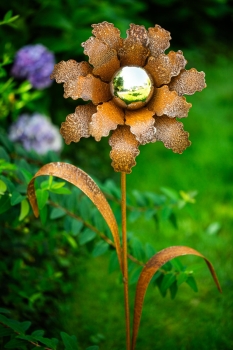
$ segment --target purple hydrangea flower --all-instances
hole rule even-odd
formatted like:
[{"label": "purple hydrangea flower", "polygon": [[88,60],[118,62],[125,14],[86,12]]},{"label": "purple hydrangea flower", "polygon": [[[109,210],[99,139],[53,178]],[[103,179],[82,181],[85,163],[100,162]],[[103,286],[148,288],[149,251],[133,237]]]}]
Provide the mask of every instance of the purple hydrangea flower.
[{"label": "purple hydrangea flower", "polygon": [[40,44],[30,45],[25,46],[19,50],[16,54],[14,64],[11,71],[12,75],[17,78],[24,78],[28,79],[34,88],[38,89],[42,89],[47,87],[51,85],[52,83],[50,76],[54,68],[55,61],[54,54],[51,52],[44,46]]},{"label": "purple hydrangea flower", "polygon": [[62,138],[59,132],[58,127],[54,126],[46,117],[35,112],[32,116],[25,114],[21,115],[16,122],[11,125],[9,132],[9,139],[12,141],[21,143],[26,150],[35,150],[39,154],[45,154],[50,150],[59,152],[62,147]]}]

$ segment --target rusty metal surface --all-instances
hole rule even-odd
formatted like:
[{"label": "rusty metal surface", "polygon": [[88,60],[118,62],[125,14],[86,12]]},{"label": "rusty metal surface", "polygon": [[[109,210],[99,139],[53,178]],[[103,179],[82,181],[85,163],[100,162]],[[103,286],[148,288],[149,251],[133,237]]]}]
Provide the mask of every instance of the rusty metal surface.
[{"label": "rusty metal surface", "polygon": [[117,223],[114,215],[104,195],[99,188],[92,178],[88,175],[82,170],[70,164],[58,162],[56,163],[50,163],[44,166],[38,171],[30,182],[28,186],[28,198],[32,207],[34,213],[37,218],[39,215],[39,212],[35,192],[34,183],[36,178],[40,176],[49,175],[55,176],[67,181],[77,187],[85,193],[98,209],[101,214],[105,220],[113,236],[117,254],[121,269],[122,271],[122,259],[119,234]]},{"label": "rusty metal surface", "polygon": [[185,255],[195,255],[200,257],[204,259],[211,273],[217,287],[221,293],[221,288],[216,274],[214,269],[211,263],[202,254],[195,250],[189,247],[181,246],[174,246],[165,249],[159,252],[152,257],[147,263],[143,269],[140,275],[137,285],[135,300],[134,313],[133,329],[132,346],[132,350],[135,350],[137,336],[140,322],[143,304],[144,299],[147,288],[152,277],[157,272],[159,268],[167,262],[174,258]]}]

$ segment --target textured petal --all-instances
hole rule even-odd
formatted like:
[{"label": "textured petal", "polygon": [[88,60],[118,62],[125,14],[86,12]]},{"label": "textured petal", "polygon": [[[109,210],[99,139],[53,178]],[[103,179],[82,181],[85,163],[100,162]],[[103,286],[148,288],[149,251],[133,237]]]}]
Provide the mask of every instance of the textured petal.
[{"label": "textured petal", "polygon": [[129,30],[127,30],[127,38],[124,40],[123,47],[119,49],[118,53],[120,57],[121,65],[121,66],[132,65],[140,66],[144,66],[147,58],[149,54],[149,51],[147,47],[149,42],[148,35],[148,34],[144,26],[142,26],[131,24]]},{"label": "textured petal", "polygon": [[54,70],[50,77],[52,78],[50,79],[55,79],[57,83],[61,83],[64,82],[64,97],[66,98],[70,97],[74,99],[77,99],[75,91],[80,77],[84,77],[90,73],[92,72],[92,68],[89,64],[88,62],[83,62],[79,63],[74,60],[69,60],[67,61],[62,61],[54,66]]},{"label": "textured petal", "polygon": [[101,137],[110,135],[109,134],[110,130],[115,130],[119,124],[124,126],[124,113],[122,109],[116,105],[113,101],[108,101],[110,102],[104,103],[102,104],[97,107],[97,113],[96,113],[92,116],[92,120],[90,126],[90,134],[94,137],[96,141],[100,141]]},{"label": "textured petal", "polygon": [[170,45],[170,43],[171,37],[169,32],[162,28],[158,25],[154,25],[156,26],[148,29],[149,44],[149,48],[152,56],[156,57],[160,54],[164,52]]},{"label": "textured petal", "polygon": [[150,73],[153,79],[155,86],[159,87],[164,84],[168,84],[173,76],[177,76],[180,72],[185,66],[187,62],[184,57],[182,52],[180,51],[177,52],[171,51],[167,54],[169,55],[161,54],[156,57],[151,56],[148,60],[147,64],[144,68]]},{"label": "textured petal", "polygon": [[203,72],[199,72],[194,68],[193,68],[189,70],[182,70],[178,76],[173,78],[172,79],[170,84],[169,85],[170,90],[174,90],[175,91],[180,95],[187,94],[187,95],[191,95],[195,93],[196,91],[200,91],[204,89],[206,87],[205,78],[205,73]]},{"label": "textured petal", "polygon": [[90,136],[89,128],[90,120],[91,122],[91,117],[96,111],[96,106],[94,106],[91,102],[90,104],[78,106],[75,110],[75,113],[71,114],[66,117],[66,121],[61,124],[61,127],[60,132],[63,137],[65,140],[66,144],[70,144],[72,141],[75,142],[79,142],[81,137],[85,137],[86,138]]},{"label": "textured petal", "polygon": [[175,119],[172,119],[166,116],[161,116],[163,117],[155,117],[155,126],[157,131],[156,132],[157,141],[160,141],[159,140],[163,142],[166,148],[172,149],[174,153],[179,153],[181,154],[187,147],[191,145],[191,143],[188,139],[189,135],[189,133],[183,130],[183,124]]},{"label": "textured petal", "polygon": [[65,83],[64,86],[65,91],[64,98],[71,97],[75,100],[79,98],[81,98],[86,101],[91,100],[94,104],[98,104],[101,102],[105,102],[111,99],[112,97],[111,93],[110,92],[109,84],[103,82],[99,79],[89,74],[88,76],[79,78],[74,85],[69,82]]},{"label": "textured petal", "polygon": [[89,61],[94,67],[93,74],[100,76],[102,80],[106,81],[110,81],[113,75],[120,67],[120,63],[118,59],[116,50],[109,48],[105,43],[95,37],[91,37],[85,42],[81,44],[84,48],[84,53],[89,56]]},{"label": "textured petal", "polygon": [[62,61],[57,64],[55,64],[54,69],[51,75],[51,79],[55,79],[57,83],[68,82],[66,81],[72,80],[76,80],[81,76],[85,76],[90,73],[91,73],[92,69],[92,67],[88,64],[89,63],[84,61],[79,63],[74,60],[71,59],[67,61]]},{"label": "textured petal", "polygon": [[104,21],[104,22],[97,24],[92,24],[93,29],[94,28],[92,32],[94,36],[103,42],[108,45],[109,48],[114,49],[117,51],[122,46],[123,40],[120,36],[120,30],[117,28],[111,23]]},{"label": "textured petal", "polygon": [[120,172],[131,173],[131,168],[136,165],[135,157],[140,153],[138,149],[139,143],[131,132],[129,126],[123,125],[125,126],[119,126],[112,134],[109,140],[109,143],[112,148],[111,153],[110,151],[110,156],[112,160],[112,164],[111,164],[116,172]]},{"label": "textured petal", "polygon": [[152,98],[149,102],[147,106],[148,109],[153,111],[157,116],[161,116],[165,114],[170,117],[174,118],[175,117],[184,118],[182,117],[187,117],[189,109],[193,106],[189,103],[187,103],[185,98],[177,95],[178,94],[174,91],[170,91],[166,85],[162,87],[155,90],[154,96]]},{"label": "textured petal", "polygon": [[141,108],[141,109],[133,111],[126,110],[126,125],[129,125],[130,127],[131,132],[135,135],[137,140],[143,145],[147,143],[153,142],[157,141],[155,136],[156,130],[154,126],[154,119],[153,117],[154,113],[146,108]]},{"label": "textured petal", "polygon": [[139,43],[143,45],[145,47],[147,47],[149,43],[148,33],[144,26],[142,25],[140,25],[130,24],[130,29],[127,30],[127,37],[126,41],[129,40],[134,42],[135,43]]}]

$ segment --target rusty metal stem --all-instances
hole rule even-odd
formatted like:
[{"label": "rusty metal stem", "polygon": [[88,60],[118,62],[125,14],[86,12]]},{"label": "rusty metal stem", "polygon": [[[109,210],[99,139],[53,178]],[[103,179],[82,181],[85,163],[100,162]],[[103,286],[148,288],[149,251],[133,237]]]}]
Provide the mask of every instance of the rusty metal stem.
[{"label": "rusty metal stem", "polygon": [[126,332],[126,350],[130,350],[130,324],[129,305],[128,284],[128,270],[127,249],[127,239],[126,218],[126,173],[121,173],[121,195],[122,193],[121,202],[122,224],[122,243],[123,265],[123,276],[124,290],[125,310]]}]

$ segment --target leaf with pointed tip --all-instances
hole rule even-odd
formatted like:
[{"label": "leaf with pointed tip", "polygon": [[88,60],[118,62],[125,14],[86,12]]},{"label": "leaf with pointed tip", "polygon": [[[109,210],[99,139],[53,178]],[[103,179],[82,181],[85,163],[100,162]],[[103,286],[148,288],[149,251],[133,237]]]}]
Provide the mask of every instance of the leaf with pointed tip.
[{"label": "leaf with pointed tip", "polygon": [[144,267],[140,275],[137,286],[135,299],[134,314],[133,330],[132,345],[132,350],[136,349],[135,348],[136,342],[140,321],[145,294],[148,286],[153,276],[158,270],[159,268],[172,259],[184,255],[195,255],[203,258],[205,261],[210,271],[219,291],[221,292],[221,288],[212,264],[199,252],[191,248],[183,246],[173,246],[175,247],[170,247],[163,250],[154,255],[147,263]]},{"label": "leaf with pointed tip", "polygon": [[37,218],[39,215],[37,200],[35,194],[34,182],[37,177],[46,175],[55,176],[62,179],[67,181],[74,185],[84,192],[94,204],[97,208],[105,220],[113,236],[117,254],[121,269],[122,269],[122,262],[120,241],[117,223],[114,215],[104,195],[96,184],[91,177],[82,170],[70,164],[66,163],[56,162],[58,163],[50,163],[42,167],[34,176],[30,182],[28,186],[28,198],[32,207],[34,213]]}]

